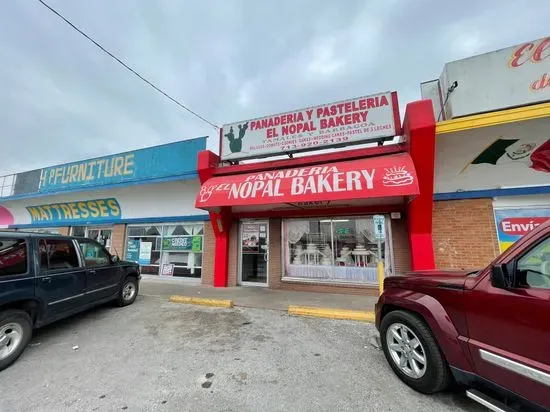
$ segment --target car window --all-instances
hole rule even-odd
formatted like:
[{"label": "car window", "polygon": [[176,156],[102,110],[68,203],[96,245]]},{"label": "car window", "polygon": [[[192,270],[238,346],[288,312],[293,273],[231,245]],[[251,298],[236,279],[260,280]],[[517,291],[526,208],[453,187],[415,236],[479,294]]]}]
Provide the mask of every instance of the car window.
[{"label": "car window", "polygon": [[550,289],[550,236],[519,259],[517,267],[518,277],[519,284],[535,288],[541,288]]},{"label": "car window", "polygon": [[89,242],[79,242],[80,247],[87,267],[105,266],[110,264],[110,257],[102,246],[98,244]]},{"label": "car window", "polygon": [[27,272],[27,244],[24,239],[10,238],[0,238],[0,278],[4,276],[23,274]]},{"label": "car window", "polygon": [[76,268],[80,267],[78,256],[74,243],[70,240],[62,239],[43,239],[39,241],[40,265],[42,271],[46,270],[51,271]]}]

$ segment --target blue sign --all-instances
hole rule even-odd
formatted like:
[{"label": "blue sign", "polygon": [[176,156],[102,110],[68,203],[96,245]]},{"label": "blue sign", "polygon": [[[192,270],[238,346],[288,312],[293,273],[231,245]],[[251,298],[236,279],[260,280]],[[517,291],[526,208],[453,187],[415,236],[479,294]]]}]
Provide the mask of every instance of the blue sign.
[{"label": "blue sign", "polygon": [[128,239],[125,260],[133,262],[138,263],[139,258],[140,244],[140,240],[138,239]]},{"label": "blue sign", "polygon": [[40,171],[38,192],[48,192],[94,186],[144,181],[172,177],[194,176],[197,172],[197,156],[199,151],[206,150],[206,138],[203,137],[134,151],[46,168]]},{"label": "blue sign", "polygon": [[31,217],[32,223],[43,223],[54,224],[83,221],[90,222],[96,222],[109,221],[121,219],[121,208],[118,202],[115,198],[102,199],[49,204],[30,206],[26,208]]},{"label": "blue sign", "polygon": [[374,217],[373,215],[373,220],[375,236],[376,240],[385,240],[385,219],[384,215],[375,215]]},{"label": "blue sign", "polygon": [[495,209],[494,213],[500,250],[503,252],[524,235],[538,226],[550,219],[550,208],[541,207],[539,208],[531,207],[533,208],[504,209]]}]

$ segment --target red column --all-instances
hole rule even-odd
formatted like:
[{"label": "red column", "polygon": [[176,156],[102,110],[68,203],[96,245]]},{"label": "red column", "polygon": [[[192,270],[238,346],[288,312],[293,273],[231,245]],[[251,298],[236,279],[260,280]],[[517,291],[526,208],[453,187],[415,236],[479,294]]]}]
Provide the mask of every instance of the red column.
[{"label": "red column", "polygon": [[416,169],[420,191],[420,195],[409,202],[407,209],[408,228],[411,253],[411,262],[412,270],[426,270],[435,269],[434,252],[432,234],[433,199],[434,187],[435,134],[435,122],[431,100],[423,100],[407,104],[404,122],[404,134],[410,154]]},{"label": "red column", "polygon": [[231,226],[231,219],[229,214],[222,211],[220,214],[210,212],[210,218],[214,229],[215,237],[214,277],[214,287],[227,287],[228,281],[228,266],[229,244],[229,234]]},{"label": "red column", "polygon": [[[229,210],[223,209],[219,213],[209,212],[211,223],[215,234],[214,279],[214,287],[227,287],[228,281],[228,266],[229,244],[229,234],[231,227],[231,215]],[[219,157],[212,152],[208,151],[201,151],[198,156],[198,161],[197,168],[201,184],[203,184],[212,177],[213,173],[219,162]]]}]

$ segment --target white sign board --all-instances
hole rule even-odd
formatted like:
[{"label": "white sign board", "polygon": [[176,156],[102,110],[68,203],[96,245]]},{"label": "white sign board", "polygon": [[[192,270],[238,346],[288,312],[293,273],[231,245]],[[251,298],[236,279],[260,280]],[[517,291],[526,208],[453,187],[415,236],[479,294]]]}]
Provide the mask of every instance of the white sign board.
[{"label": "white sign board", "polygon": [[221,138],[221,160],[236,160],[292,153],[329,147],[342,146],[392,138],[399,133],[400,124],[396,92],[387,92],[309,108],[271,116],[224,125]]},{"label": "white sign board", "polygon": [[[440,100],[445,101],[448,89],[457,80],[458,86],[448,97],[445,107],[445,116],[442,120],[541,102],[550,100],[550,37],[542,39],[453,62],[447,63],[439,80],[441,92]],[[433,98],[433,89],[424,87],[422,91],[422,98]],[[438,106],[441,102],[437,102],[434,107]]]},{"label": "white sign board", "polygon": [[162,264],[161,271],[161,276],[173,276],[174,272],[175,265],[173,264]]},{"label": "white sign board", "polygon": [[374,231],[376,240],[384,240],[385,238],[385,217],[382,215],[374,215],[373,217]]},{"label": "white sign board", "polygon": [[140,245],[138,263],[141,265],[149,265],[151,262],[152,242],[140,242]]}]

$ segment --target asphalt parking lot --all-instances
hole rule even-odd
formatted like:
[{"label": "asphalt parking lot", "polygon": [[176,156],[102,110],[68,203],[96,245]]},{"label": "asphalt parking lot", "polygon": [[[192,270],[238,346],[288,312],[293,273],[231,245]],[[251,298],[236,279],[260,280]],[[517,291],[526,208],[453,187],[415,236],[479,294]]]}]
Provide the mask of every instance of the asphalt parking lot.
[{"label": "asphalt parking lot", "polygon": [[290,317],[281,311],[237,308],[229,310],[172,304],[163,299],[150,296],[140,296],[133,305],[122,309],[106,306],[84,313],[37,331],[29,348],[13,366],[0,373],[0,411],[228,411],[439,411],[485,411],[458,392],[429,397],[414,392],[400,382],[386,364],[383,354],[367,343],[374,329],[372,325],[353,322]]}]

